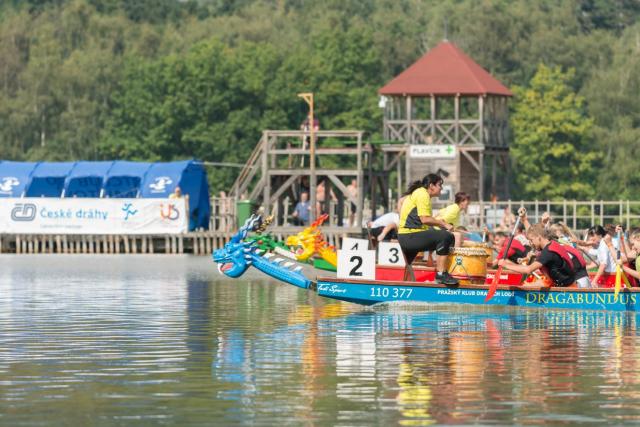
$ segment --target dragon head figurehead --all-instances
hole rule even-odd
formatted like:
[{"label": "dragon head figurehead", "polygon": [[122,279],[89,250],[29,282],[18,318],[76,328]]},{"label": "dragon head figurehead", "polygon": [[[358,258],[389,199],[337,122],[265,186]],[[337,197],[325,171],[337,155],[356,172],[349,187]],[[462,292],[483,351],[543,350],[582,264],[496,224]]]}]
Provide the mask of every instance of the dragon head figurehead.
[{"label": "dragon head figurehead", "polygon": [[328,214],[323,214],[314,221],[311,225],[295,235],[289,236],[286,241],[287,246],[295,248],[296,259],[303,261],[308,260],[311,256],[322,248],[328,246],[321,233],[318,227],[328,218]]},{"label": "dragon head figurehead", "polygon": [[239,277],[251,266],[274,278],[307,290],[311,285],[311,281],[301,272],[302,267],[280,258],[271,259],[274,255],[258,248],[257,242],[246,239],[248,232],[254,229],[260,220],[260,216],[251,216],[223,248],[215,250],[212,255],[213,259],[218,265],[219,271],[228,277],[235,278]]},{"label": "dragon head figurehead", "polygon": [[227,276],[234,278],[240,277],[249,267],[252,263],[252,259],[250,255],[252,248],[250,243],[244,241],[249,231],[253,230],[260,220],[259,216],[252,215],[223,248],[215,250],[212,255],[213,259],[218,265],[218,270]]}]

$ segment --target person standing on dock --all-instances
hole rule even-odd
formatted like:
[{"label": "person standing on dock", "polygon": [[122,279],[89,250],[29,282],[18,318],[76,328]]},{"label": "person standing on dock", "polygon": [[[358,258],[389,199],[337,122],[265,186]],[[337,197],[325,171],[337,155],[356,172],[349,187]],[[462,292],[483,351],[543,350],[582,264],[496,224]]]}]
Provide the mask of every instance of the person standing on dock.
[{"label": "person standing on dock", "polygon": [[297,204],[292,215],[293,219],[292,220],[293,224],[301,226],[307,225],[309,223],[310,213],[310,209],[309,194],[306,192],[302,192],[300,195],[300,200]]},{"label": "person standing on dock", "polygon": [[[350,183],[347,187],[348,195],[353,199],[358,199],[358,193],[357,180],[353,178]],[[350,201],[350,209],[349,222],[349,226],[352,227],[356,226],[355,221],[356,212],[357,208],[356,204],[352,201]]]},{"label": "person standing on dock", "polygon": [[[418,253],[422,251],[435,251],[437,255],[436,268],[437,266],[436,282],[447,285],[458,285],[458,280],[449,275],[445,268],[447,257],[454,242],[454,235],[450,232],[454,226],[432,216],[431,198],[439,196],[442,190],[443,180],[438,174],[428,174],[420,181],[413,182],[405,193],[406,197],[401,207],[398,231],[398,239],[407,263],[412,263]],[[439,227],[442,229],[436,229],[432,227]]]}]

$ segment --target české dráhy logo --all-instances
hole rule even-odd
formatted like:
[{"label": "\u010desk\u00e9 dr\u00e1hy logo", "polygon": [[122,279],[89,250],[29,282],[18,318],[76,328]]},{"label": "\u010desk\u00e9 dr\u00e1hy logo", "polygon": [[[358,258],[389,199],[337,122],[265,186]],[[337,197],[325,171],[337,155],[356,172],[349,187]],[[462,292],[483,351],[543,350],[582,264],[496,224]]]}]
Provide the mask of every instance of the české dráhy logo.
[{"label": "\u010desk\u00e9 dr\u00e1hy logo", "polygon": [[167,186],[173,183],[173,182],[171,178],[166,176],[161,176],[163,177],[156,177],[154,182],[150,184],[149,183],[149,187],[153,193],[160,192],[165,192]]},{"label": "\u010desk\u00e9 dr\u00e1hy logo", "polygon": [[13,190],[13,187],[17,186],[21,183],[20,182],[17,177],[4,177],[0,179],[0,193],[7,194],[11,194]]},{"label": "\u010desk\u00e9 dr\u00e1hy logo", "polygon": [[17,203],[11,212],[11,219],[14,221],[23,222],[34,221],[36,214],[36,205],[31,203]]},{"label": "\u010desk\u00e9 dr\u00e1hy logo", "polygon": [[162,219],[167,219],[173,221],[177,220],[180,216],[180,212],[179,211],[175,206],[175,205],[171,203],[167,205],[167,209],[165,210],[164,204],[160,204],[160,215]]}]

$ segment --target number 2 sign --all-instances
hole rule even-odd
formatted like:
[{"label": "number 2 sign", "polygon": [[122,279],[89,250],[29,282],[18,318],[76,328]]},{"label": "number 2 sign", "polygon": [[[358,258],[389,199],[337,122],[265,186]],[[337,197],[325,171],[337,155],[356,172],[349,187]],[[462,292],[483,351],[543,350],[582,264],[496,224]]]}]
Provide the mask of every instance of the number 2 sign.
[{"label": "number 2 sign", "polygon": [[364,279],[375,280],[375,264],[376,252],[371,250],[362,250],[357,252],[344,250],[338,250],[337,278],[354,279]]}]

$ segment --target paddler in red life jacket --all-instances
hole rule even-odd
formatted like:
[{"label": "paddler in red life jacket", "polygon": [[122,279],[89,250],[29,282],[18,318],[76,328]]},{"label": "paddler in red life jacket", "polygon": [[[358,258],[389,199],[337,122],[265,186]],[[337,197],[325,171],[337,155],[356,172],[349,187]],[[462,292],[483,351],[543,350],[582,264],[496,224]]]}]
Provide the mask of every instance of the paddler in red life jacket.
[{"label": "paddler in red life jacket", "polygon": [[626,274],[636,279],[636,280],[640,280],[640,231],[637,230],[632,233],[629,239],[631,246],[629,247],[626,241],[624,242],[625,248],[625,254],[628,260],[630,257],[633,262],[634,260],[634,265],[635,269],[625,265],[622,259],[618,261],[618,263]]},{"label": "paddler in red life jacket", "polygon": [[[518,263],[522,259],[526,258],[531,249],[531,247],[523,245],[520,240],[514,238],[507,254],[507,259],[511,260],[514,263]],[[508,243],[508,237],[506,233],[502,232],[496,232],[493,240],[494,248],[498,253],[493,265],[495,268],[498,264],[498,260],[502,258],[506,247]]]},{"label": "paddler in red life jacket", "polygon": [[522,265],[516,264],[508,259],[499,261],[499,264],[508,269],[523,274],[531,274],[536,270],[540,269],[554,282],[555,286],[566,287],[575,283],[576,277],[574,270],[572,258],[565,248],[557,242],[549,239],[545,227],[541,224],[534,224],[527,230],[527,236],[534,248],[540,251],[535,261],[528,265]]},{"label": "paddler in red life jacket", "polygon": [[[587,267],[587,263],[583,255],[579,249],[574,247],[570,244],[561,244],[562,248],[568,253],[572,260],[573,270],[574,270],[576,282],[579,288],[591,288],[592,286],[591,281],[588,275]],[[553,242],[556,239],[552,239]]]}]

